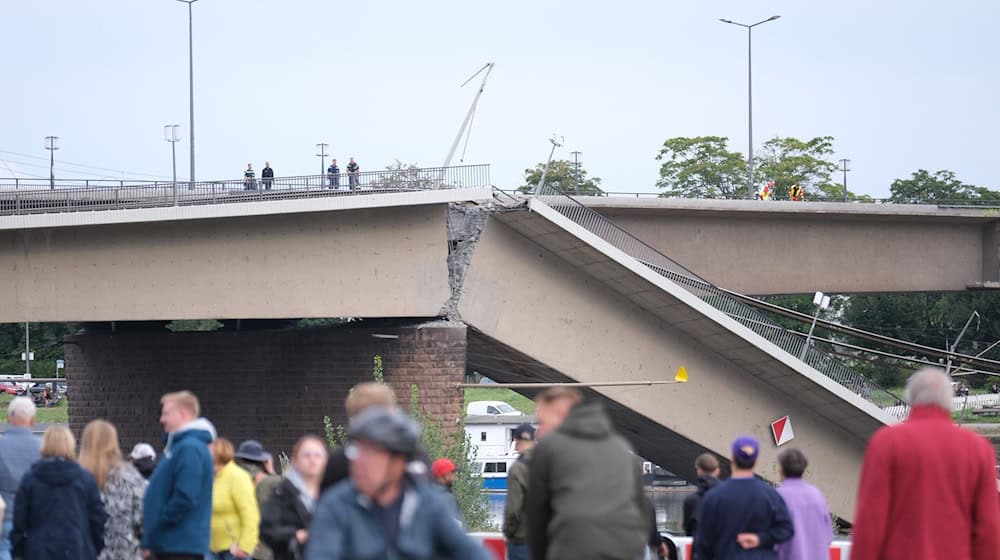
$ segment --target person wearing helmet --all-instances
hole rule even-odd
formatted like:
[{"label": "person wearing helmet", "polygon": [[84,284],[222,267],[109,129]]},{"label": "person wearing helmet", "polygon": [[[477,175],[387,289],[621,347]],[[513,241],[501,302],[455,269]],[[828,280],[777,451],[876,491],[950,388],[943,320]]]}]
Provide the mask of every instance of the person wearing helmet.
[{"label": "person wearing helmet", "polygon": [[439,493],[420,477],[408,474],[407,465],[417,453],[421,427],[401,410],[372,406],[352,418],[347,434],[349,442],[346,451],[350,464],[350,477],[323,494],[316,508],[309,531],[310,539],[305,560],[339,560],[367,558],[404,558],[408,560],[433,560],[440,557],[468,560],[491,560],[488,552],[468,537],[453,519]]}]

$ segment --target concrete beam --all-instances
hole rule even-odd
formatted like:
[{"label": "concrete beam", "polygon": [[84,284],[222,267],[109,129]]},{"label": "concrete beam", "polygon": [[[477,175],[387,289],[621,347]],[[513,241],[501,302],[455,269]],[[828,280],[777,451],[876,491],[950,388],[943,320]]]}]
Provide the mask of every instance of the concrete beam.
[{"label": "concrete beam", "polygon": [[210,318],[361,317],[435,317],[450,296],[448,263],[447,204],[439,204],[179,221],[161,221],[0,231],[0,275],[6,288],[0,292],[0,322],[165,320]]},{"label": "concrete beam", "polygon": [[939,208],[935,206],[772,202],[715,200],[583,198],[583,202],[708,281],[734,291],[757,295],[825,292],[846,293],[929,291],[959,291],[982,281],[996,280],[1000,272],[995,233],[999,221],[996,208]]}]

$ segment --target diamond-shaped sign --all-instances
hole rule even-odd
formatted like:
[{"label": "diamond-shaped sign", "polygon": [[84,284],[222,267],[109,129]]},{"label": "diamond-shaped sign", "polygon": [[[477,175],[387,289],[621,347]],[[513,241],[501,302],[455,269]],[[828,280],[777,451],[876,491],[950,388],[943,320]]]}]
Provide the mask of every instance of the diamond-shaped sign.
[{"label": "diamond-shaped sign", "polygon": [[785,416],[771,423],[771,426],[775,444],[780,447],[782,445],[791,441],[794,437],[794,433],[791,422],[788,416]]}]

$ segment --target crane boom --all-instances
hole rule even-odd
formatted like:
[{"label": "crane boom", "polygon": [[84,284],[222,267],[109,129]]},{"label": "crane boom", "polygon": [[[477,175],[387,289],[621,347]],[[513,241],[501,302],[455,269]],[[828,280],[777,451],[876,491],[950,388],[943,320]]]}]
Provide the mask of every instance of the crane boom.
[{"label": "crane boom", "polygon": [[462,88],[479,75],[485,71],[485,74],[479,88],[456,136],[447,155],[442,167],[448,167],[452,160],[459,144],[463,136],[468,132],[480,98],[483,92],[490,74],[495,64],[492,62],[488,62],[461,85]]}]

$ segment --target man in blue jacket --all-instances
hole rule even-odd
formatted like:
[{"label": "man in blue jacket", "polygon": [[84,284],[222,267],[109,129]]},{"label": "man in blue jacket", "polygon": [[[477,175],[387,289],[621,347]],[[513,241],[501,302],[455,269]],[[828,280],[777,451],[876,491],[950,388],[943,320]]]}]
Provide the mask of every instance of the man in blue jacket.
[{"label": "man in blue jacket", "polygon": [[199,418],[200,406],[197,397],[188,391],[165,394],[161,399],[162,409],[160,421],[167,435],[163,457],[150,479],[144,499],[142,546],[157,560],[202,560],[209,548],[210,523],[212,507],[213,462],[207,445],[215,439],[215,428],[205,419]]},{"label": "man in blue jacket", "polygon": [[407,465],[417,452],[420,426],[401,411],[382,407],[371,407],[353,417],[348,432],[350,442],[346,450],[350,465],[350,479],[342,481],[322,495],[313,515],[306,552],[306,560],[343,560],[405,558],[409,560],[433,560],[441,557],[468,560],[491,560],[487,551],[469,538],[449,512],[439,493],[424,479],[407,475]]},{"label": "man in blue jacket", "polygon": [[730,479],[720,484],[706,494],[701,504],[696,529],[694,544],[694,558],[698,560],[777,560],[775,545],[789,540],[794,534],[792,519],[782,498],[776,491],[754,475],[754,470],[760,451],[758,440],[750,436],[741,436],[732,443],[732,474]]}]

